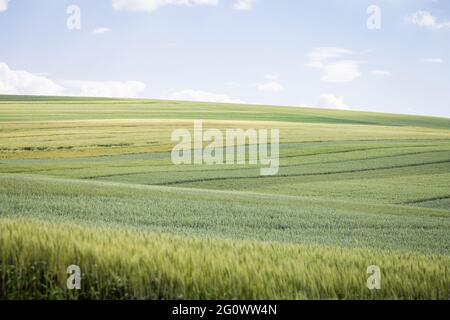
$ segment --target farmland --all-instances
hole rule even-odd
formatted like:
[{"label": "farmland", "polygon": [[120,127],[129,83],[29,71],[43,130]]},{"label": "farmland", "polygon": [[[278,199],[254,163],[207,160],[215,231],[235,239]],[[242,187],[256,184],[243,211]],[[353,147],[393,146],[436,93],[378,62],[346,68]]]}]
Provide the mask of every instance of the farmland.
[{"label": "farmland", "polygon": [[[450,279],[450,119],[427,117],[302,108],[147,100],[0,96],[0,298],[26,298],[55,299],[59,298],[220,299],[224,298],[355,299],[385,298],[392,299],[448,299]],[[192,128],[193,120],[203,120],[205,128],[276,128],[280,130],[280,168],[277,176],[261,176],[258,165],[173,165],[169,156],[174,144],[170,139],[173,129]],[[65,290],[66,267],[77,263],[83,269],[83,288],[79,293]],[[379,265],[383,276],[382,289],[374,292],[366,287],[368,265]],[[30,284],[22,279],[35,279]]]}]

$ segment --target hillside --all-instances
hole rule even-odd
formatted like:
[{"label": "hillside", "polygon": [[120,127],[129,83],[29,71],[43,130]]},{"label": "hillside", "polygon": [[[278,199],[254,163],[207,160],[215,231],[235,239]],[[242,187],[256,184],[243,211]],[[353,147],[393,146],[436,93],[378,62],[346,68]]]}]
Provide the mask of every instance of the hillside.
[{"label": "hillside", "polygon": [[[161,282],[162,298],[172,298],[177,292],[188,298],[250,298],[254,297],[313,298],[371,298],[365,290],[366,269],[356,270],[354,265],[377,264],[390,270],[391,287],[373,298],[448,298],[447,271],[450,248],[450,119],[444,118],[286,107],[148,100],[7,96],[0,97],[0,229],[11,230],[8,236],[0,236],[1,258],[0,267],[7,270],[18,263],[12,258],[16,254],[14,232],[34,250],[23,261],[31,263],[37,259],[56,259],[51,252],[58,245],[55,235],[67,239],[62,246],[71,252],[79,252],[87,268],[91,268],[88,252],[93,244],[87,240],[78,247],[66,236],[75,227],[81,237],[122,237],[128,233],[139,243],[147,241],[141,237],[175,237],[173,241],[195,241],[192,257],[203,254],[207,260],[191,264],[189,249],[180,263],[190,264],[183,275],[165,274],[167,283]],[[203,120],[204,127],[224,130],[228,128],[275,128],[280,130],[280,169],[276,176],[260,176],[260,165],[174,165],[169,155],[172,149],[171,132],[182,127],[192,131],[193,120]],[[234,285],[243,277],[256,276],[256,267],[247,261],[261,259],[265,272],[260,288],[229,288],[230,295],[206,292],[210,279],[204,282],[194,269],[203,268],[214,259],[225,259],[220,252],[208,252],[208,248],[226,247],[227,254],[234,255],[245,246],[257,246],[258,255],[248,257],[225,268],[215,267],[217,280],[232,275]],[[293,266],[301,260],[286,262],[284,271],[278,270],[277,265],[284,256],[299,251],[312,250],[314,257],[306,256],[309,272],[325,265],[329,273],[337,273],[328,286],[317,283],[321,277],[312,273],[299,283],[307,291],[288,294],[273,293],[269,278],[279,276],[290,291],[300,288],[290,280],[300,272]],[[108,265],[108,259],[119,259],[124,269],[115,270],[126,279],[128,271],[118,256],[98,255],[94,260]],[[431,263],[424,276],[429,278],[427,286],[406,270],[422,270],[424,263]],[[128,260],[140,259],[146,248],[126,242],[130,246]],[[137,276],[122,289],[133,297],[133,284],[143,286],[147,283],[144,276]],[[27,228],[40,230],[49,241],[47,246],[28,234]],[[162,261],[158,268],[167,263],[163,255],[176,249],[169,245],[165,251],[148,250]],[[151,296],[160,289],[152,282],[153,292],[139,290],[138,297]],[[0,284],[6,294],[19,294],[3,280]],[[173,292],[164,291],[169,282],[178,289]],[[44,269],[53,277],[62,270]],[[24,291],[24,296],[38,294],[29,288]],[[235,267],[243,268],[237,277],[231,270]],[[117,298],[99,292],[97,297]],[[264,258],[264,252],[269,253],[274,260]],[[59,284],[51,283],[50,287],[59,290]],[[152,275],[164,271],[152,268]],[[348,279],[337,272],[348,272]],[[17,221],[27,221],[25,228]]]}]

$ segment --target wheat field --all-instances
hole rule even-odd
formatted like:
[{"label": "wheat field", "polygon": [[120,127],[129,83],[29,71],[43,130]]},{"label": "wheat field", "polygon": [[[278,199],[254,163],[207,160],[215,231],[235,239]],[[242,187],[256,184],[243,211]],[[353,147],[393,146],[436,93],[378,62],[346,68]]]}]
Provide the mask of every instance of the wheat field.
[{"label": "wheat field", "polygon": [[[427,117],[318,109],[149,100],[0,96],[0,299],[448,299],[450,280],[450,119]],[[260,176],[258,165],[193,165],[175,166],[170,160],[171,132],[179,128],[191,129],[194,120],[203,120],[205,128],[276,128],[280,130],[280,168],[277,176]],[[71,291],[66,288],[67,265],[78,264],[83,273],[81,290]],[[382,289],[373,291],[367,288],[367,267],[378,265],[382,273]]]}]

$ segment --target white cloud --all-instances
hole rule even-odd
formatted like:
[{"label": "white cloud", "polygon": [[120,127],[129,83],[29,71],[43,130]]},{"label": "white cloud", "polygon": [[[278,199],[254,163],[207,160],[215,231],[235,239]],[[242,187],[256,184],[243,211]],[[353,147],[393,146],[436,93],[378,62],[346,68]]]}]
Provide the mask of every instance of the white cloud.
[{"label": "white cloud", "polygon": [[268,82],[260,84],[257,87],[258,91],[270,93],[278,93],[284,90],[284,87],[279,83],[275,81],[270,81],[272,82]]},{"label": "white cloud", "polygon": [[336,47],[319,47],[314,49],[308,53],[308,57],[310,60],[310,62],[316,62],[320,63],[327,60],[338,58],[342,57],[344,55],[353,54],[353,51],[352,51],[348,49]]},{"label": "white cloud", "polygon": [[218,4],[219,0],[112,0],[112,4],[114,9],[120,11],[139,11],[152,12],[164,6],[171,5],[176,5],[193,6],[197,5],[202,6],[214,6]]},{"label": "white cloud", "polygon": [[234,103],[245,103],[240,100],[232,99],[227,95],[208,92],[200,90],[187,89],[180,91],[171,93],[170,95],[166,97],[167,99],[176,100],[198,101],[199,102],[213,102]]},{"label": "white cloud", "polygon": [[93,32],[94,35],[104,34],[113,31],[109,28],[105,27],[101,27],[94,29]]},{"label": "white cloud", "polygon": [[0,0],[0,12],[6,11],[8,8],[8,4],[9,0]]},{"label": "white cloud", "polygon": [[344,102],[344,97],[342,96],[337,96],[333,94],[329,93],[325,94],[323,94],[319,96],[321,108],[322,107],[336,109],[345,110],[349,110],[352,108]]},{"label": "white cloud", "polygon": [[391,76],[391,72],[384,70],[372,70],[371,73],[376,76]]},{"label": "white cloud", "polygon": [[254,4],[255,0],[235,0],[234,5],[233,3],[233,8],[237,10],[248,10],[252,9]]},{"label": "white cloud", "polygon": [[46,95],[61,95],[65,89],[53,81],[44,76],[40,76],[26,71],[18,70],[11,70],[6,63],[0,62],[0,94]]},{"label": "white cloud", "polygon": [[330,47],[322,47],[320,48],[316,48],[309,52],[308,57],[309,61],[304,65],[308,67],[320,69],[322,72],[322,80],[328,82],[339,83],[352,81],[360,77],[359,65],[361,62],[353,60],[347,60],[342,58],[355,53],[352,51],[344,48]]},{"label": "white cloud", "polygon": [[112,81],[103,82],[95,81],[82,81],[78,80],[58,81],[52,80],[45,76],[33,74],[27,71],[15,70],[11,70],[6,63],[0,62],[0,94],[33,95],[56,95],[79,96],[106,97],[125,97],[134,98],[139,96],[145,89],[146,84],[136,81],[128,81],[124,82]]},{"label": "white cloud", "polygon": [[439,64],[444,63],[443,59],[439,58],[428,58],[421,60],[424,62],[431,63],[435,63]]},{"label": "white cloud", "polygon": [[358,69],[359,62],[355,61],[348,60],[346,61],[340,61],[333,63],[327,64],[323,69],[323,75],[322,80],[328,82],[333,82],[337,83],[344,82],[350,82],[358,78],[361,74]]},{"label": "white cloud", "polygon": [[69,80],[64,82],[66,89],[67,94],[70,95],[92,97],[110,97],[135,98],[139,97],[141,93],[145,90],[146,86],[144,83],[136,81],[127,81],[123,82],[115,81],[91,81],[73,80]]},{"label": "white cloud", "polygon": [[279,79],[280,77],[280,75],[276,74],[267,74],[263,77],[267,80],[269,80],[274,81]]},{"label": "white cloud", "polygon": [[407,21],[415,25],[431,29],[450,29],[450,21],[446,21],[442,22],[438,21],[438,18],[432,15],[430,12],[426,11],[417,11],[409,16],[408,18],[407,16]]}]

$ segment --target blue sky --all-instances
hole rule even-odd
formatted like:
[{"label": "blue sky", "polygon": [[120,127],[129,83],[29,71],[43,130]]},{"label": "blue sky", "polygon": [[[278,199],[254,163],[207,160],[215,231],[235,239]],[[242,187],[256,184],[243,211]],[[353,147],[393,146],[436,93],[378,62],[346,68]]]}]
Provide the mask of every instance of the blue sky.
[{"label": "blue sky", "polygon": [[[402,113],[450,116],[450,2],[445,0],[220,0],[9,0],[0,0],[0,93],[143,97],[306,106]],[[75,17],[68,9],[73,4],[80,9],[80,29],[69,29],[66,21]],[[366,12],[374,4],[380,11],[379,29],[368,29],[367,21],[374,11]]]}]

